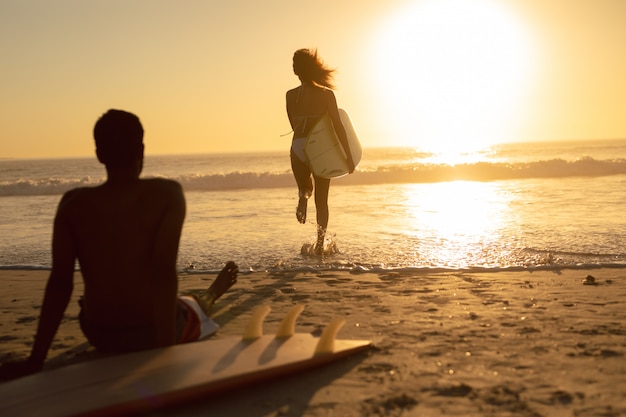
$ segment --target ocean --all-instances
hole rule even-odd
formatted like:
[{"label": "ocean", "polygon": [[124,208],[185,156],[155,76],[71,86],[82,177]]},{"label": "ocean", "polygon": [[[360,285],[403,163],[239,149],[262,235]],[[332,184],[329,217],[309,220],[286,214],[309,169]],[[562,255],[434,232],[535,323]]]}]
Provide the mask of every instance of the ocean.
[{"label": "ocean", "polygon": [[[626,216],[626,140],[507,144],[442,159],[439,155],[408,148],[366,148],[356,173],[331,181],[328,239],[338,252],[319,257],[302,250],[315,241],[315,204],[310,200],[307,224],[301,225],[296,221],[297,189],[290,170],[288,152],[187,155],[150,155],[148,146],[142,177],[164,177],[178,180],[186,190],[187,210],[178,259],[180,272],[218,272],[227,260],[235,260],[242,271],[307,270],[389,271],[398,270],[484,271],[606,267],[626,267]],[[50,242],[54,214],[62,193],[74,187],[96,185],[105,179],[105,170],[94,157],[66,159],[0,159],[0,268],[50,269],[51,265]]]}]

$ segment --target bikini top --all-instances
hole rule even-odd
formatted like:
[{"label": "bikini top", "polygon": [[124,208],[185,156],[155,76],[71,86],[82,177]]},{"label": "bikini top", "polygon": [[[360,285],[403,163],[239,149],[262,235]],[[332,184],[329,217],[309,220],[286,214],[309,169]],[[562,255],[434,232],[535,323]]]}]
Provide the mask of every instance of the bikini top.
[{"label": "bikini top", "polygon": [[299,137],[306,137],[309,129],[306,127],[310,126],[309,119],[314,119],[313,122],[317,122],[323,115],[315,115],[299,116],[294,118],[296,122],[294,128],[294,138]]},{"label": "bikini top", "polygon": [[[293,131],[294,131],[294,138],[301,137],[306,137],[308,131],[309,123],[309,119],[314,119],[313,122],[317,122],[324,114],[323,112],[322,114],[304,115],[294,117],[295,123]],[[302,85],[298,90],[295,103],[298,104],[300,100],[300,97],[303,89],[302,90]]]}]

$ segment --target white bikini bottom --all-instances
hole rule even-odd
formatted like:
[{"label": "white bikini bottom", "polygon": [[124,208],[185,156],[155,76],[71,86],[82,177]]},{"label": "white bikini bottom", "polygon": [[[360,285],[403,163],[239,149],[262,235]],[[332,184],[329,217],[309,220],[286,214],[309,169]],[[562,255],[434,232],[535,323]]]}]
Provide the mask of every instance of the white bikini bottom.
[{"label": "white bikini bottom", "polygon": [[293,139],[291,148],[293,152],[302,162],[307,163],[308,158],[306,156],[304,149],[307,139],[306,137],[302,138],[295,138]]}]

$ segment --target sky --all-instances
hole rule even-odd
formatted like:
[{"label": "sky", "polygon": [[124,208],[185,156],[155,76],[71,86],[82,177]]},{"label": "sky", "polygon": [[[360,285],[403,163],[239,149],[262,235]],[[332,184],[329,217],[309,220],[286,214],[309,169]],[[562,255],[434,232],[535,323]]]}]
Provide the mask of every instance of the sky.
[{"label": "sky", "polygon": [[407,146],[429,150],[466,149],[504,142],[626,138],[626,0],[319,0],[313,3],[297,0],[233,0],[222,2],[198,0],[0,0],[0,158],[44,158],[93,156],[92,128],[98,117],[112,107],[137,113],[144,125],[146,154],[176,154],[232,152],[289,151],[291,130],[285,112],[285,91],[300,84],[290,65],[294,50],[315,47],[326,64],[336,69],[337,103],[349,112],[364,147]]}]

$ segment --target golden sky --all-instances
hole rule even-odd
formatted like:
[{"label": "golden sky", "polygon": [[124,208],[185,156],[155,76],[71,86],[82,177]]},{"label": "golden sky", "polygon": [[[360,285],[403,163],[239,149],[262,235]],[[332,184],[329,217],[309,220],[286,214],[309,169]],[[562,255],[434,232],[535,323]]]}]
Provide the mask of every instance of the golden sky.
[{"label": "golden sky", "polygon": [[111,107],[135,112],[145,125],[146,154],[232,152],[288,150],[290,141],[284,102],[285,91],[299,84],[291,69],[291,54],[300,47],[317,48],[327,64],[338,69],[336,79],[338,104],[350,113],[364,147],[401,145],[430,148],[477,146],[495,142],[611,138],[626,138],[626,0],[319,0],[315,2],[272,0],[193,1],[187,0],[0,0],[0,43],[2,76],[0,80],[0,157],[27,158],[93,156],[92,128],[97,118]]}]

